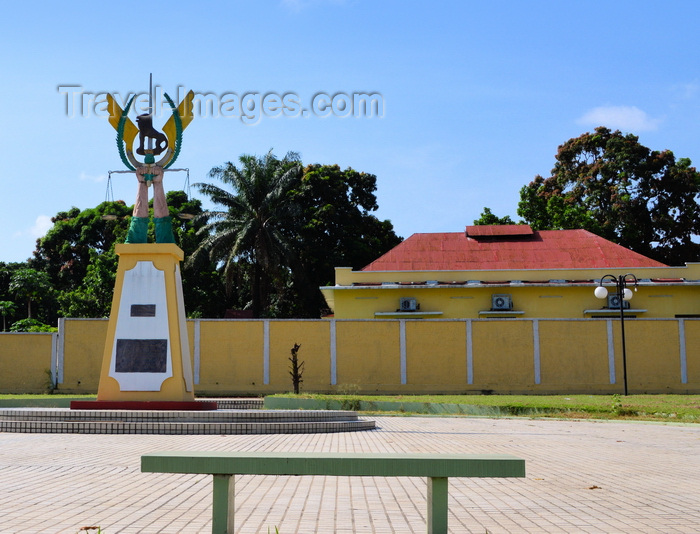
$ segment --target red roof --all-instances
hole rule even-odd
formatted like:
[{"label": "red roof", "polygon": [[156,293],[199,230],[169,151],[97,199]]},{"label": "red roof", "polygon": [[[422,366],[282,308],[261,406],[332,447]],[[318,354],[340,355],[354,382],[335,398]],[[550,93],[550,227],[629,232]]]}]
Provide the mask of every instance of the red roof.
[{"label": "red roof", "polygon": [[[501,233],[485,230],[471,231],[476,227],[468,227],[467,232],[441,233],[422,233],[414,234],[394,248],[361,270],[366,271],[406,271],[543,269],[654,267],[664,267],[665,265],[584,230],[527,231],[531,227],[519,224],[523,230]],[[499,226],[484,226],[492,230]]]}]

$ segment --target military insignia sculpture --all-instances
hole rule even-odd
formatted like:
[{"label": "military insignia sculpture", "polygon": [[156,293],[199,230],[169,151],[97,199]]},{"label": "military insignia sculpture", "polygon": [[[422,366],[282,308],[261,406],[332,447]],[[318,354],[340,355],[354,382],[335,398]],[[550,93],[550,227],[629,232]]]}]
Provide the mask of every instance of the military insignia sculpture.
[{"label": "military insignia sculpture", "polygon": [[[174,243],[171,221],[169,216],[162,182],[164,171],[171,167],[179,155],[182,143],[182,134],[193,118],[193,110],[192,105],[194,94],[191,90],[177,108],[166,92],[164,96],[173,113],[163,128],[163,133],[157,131],[153,126],[152,103],[150,113],[140,115],[136,118],[137,126],[127,117],[135,97],[130,98],[123,112],[111,95],[107,97],[110,124],[117,130],[117,144],[121,160],[128,169],[135,172],[139,183],[137,197],[126,243],[146,243],[148,224],[148,187],[153,183],[154,195],[154,218],[156,238],[156,243]],[[141,163],[134,155],[133,145],[138,134],[139,145],[135,153],[145,157]],[[160,155],[165,151],[164,155],[156,162],[155,157]]]},{"label": "military insignia sculpture", "polygon": [[[108,95],[109,122],[117,131],[117,143],[120,157],[129,172],[135,172],[138,184],[137,196],[126,243],[116,245],[119,262],[103,357],[97,401],[91,403],[90,408],[169,409],[216,409],[215,403],[195,402],[192,371],[179,264],[185,258],[182,250],[175,245],[163,184],[164,174],[178,157],[182,143],[182,133],[193,119],[192,99],[194,95],[191,91],[177,107],[166,93],[165,97],[172,113],[161,133],[154,128],[152,98],[149,94],[149,113],[137,116],[135,125],[128,116],[134,97],[121,109],[112,96]],[[146,243],[149,218],[148,193],[149,186],[153,187],[154,205],[155,243]],[[71,407],[86,408],[86,402]],[[134,151],[137,135],[139,145]]]}]

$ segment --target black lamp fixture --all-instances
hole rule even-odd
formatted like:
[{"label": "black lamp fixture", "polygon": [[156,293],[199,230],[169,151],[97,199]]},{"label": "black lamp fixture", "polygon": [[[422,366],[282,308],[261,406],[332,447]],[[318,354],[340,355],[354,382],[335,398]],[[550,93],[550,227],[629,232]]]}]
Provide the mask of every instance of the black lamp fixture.
[{"label": "black lamp fixture", "polygon": [[611,274],[607,274],[601,277],[599,285],[594,292],[596,298],[605,299],[608,295],[608,289],[602,285],[608,280],[616,285],[616,289],[617,299],[620,311],[621,338],[622,346],[623,373],[624,391],[624,396],[628,395],[627,371],[626,354],[624,315],[624,302],[631,300],[633,293],[631,289],[627,288],[627,284],[633,284],[635,292],[637,291],[638,281],[637,277],[633,274],[629,274],[615,276]]}]

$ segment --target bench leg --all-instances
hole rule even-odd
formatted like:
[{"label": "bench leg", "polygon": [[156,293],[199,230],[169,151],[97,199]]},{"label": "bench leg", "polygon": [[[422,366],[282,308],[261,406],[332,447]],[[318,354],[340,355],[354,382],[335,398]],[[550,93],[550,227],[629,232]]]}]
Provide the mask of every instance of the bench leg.
[{"label": "bench leg", "polygon": [[444,477],[429,477],[428,481],[427,502],[428,506],[427,515],[427,534],[447,534],[448,522],[448,478]]},{"label": "bench leg", "polygon": [[212,534],[234,534],[234,475],[213,475],[213,502],[212,525]]}]

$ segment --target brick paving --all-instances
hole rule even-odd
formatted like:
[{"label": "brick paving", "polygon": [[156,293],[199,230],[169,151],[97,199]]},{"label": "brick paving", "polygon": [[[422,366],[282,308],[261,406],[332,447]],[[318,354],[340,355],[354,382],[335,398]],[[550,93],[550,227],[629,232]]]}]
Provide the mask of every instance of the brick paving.
[{"label": "brick paving", "polygon": [[[526,458],[526,479],[450,479],[450,533],[695,533],[700,531],[700,426],[516,419],[414,417],[377,417],[378,430],[337,434],[196,436],[0,434],[0,533],[77,533],[83,526],[100,526],[103,534],[130,533],[194,533],[211,531],[211,476],[140,473],[140,454],[162,450],[189,450],[507,453]],[[241,476],[236,478],[236,531],[242,533],[267,533],[279,528],[280,533],[425,533],[426,481],[416,478],[286,477]]]}]

